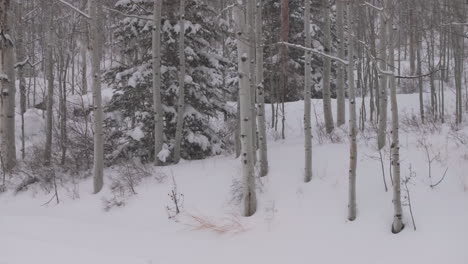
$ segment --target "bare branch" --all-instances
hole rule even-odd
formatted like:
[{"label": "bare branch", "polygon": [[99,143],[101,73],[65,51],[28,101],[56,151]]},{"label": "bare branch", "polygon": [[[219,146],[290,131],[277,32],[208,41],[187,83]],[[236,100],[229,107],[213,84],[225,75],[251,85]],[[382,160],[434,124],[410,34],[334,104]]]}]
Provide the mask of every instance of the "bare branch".
[{"label": "bare branch", "polygon": [[380,7],[375,6],[368,2],[364,2],[364,4],[362,5],[370,7],[376,10],[381,12],[385,10],[384,9],[383,7],[378,8]]},{"label": "bare branch", "polygon": [[105,10],[114,12],[126,17],[136,18],[139,19],[151,21],[155,21],[152,18],[148,17],[141,16],[135,15],[126,14],[118,10],[107,7],[104,7]]},{"label": "bare branch", "polygon": [[87,14],[71,4],[63,0],[56,0],[59,2],[69,7],[81,15],[87,18],[87,19],[91,19],[91,17]]},{"label": "bare branch", "polygon": [[283,45],[294,48],[299,49],[313,53],[321,56],[324,57],[330,58],[332,60],[336,61],[345,65],[347,65],[350,63],[346,60],[344,60],[338,57],[330,55],[318,50],[310,48],[305,47],[301,45],[284,42],[278,42],[275,44],[282,45]]}]

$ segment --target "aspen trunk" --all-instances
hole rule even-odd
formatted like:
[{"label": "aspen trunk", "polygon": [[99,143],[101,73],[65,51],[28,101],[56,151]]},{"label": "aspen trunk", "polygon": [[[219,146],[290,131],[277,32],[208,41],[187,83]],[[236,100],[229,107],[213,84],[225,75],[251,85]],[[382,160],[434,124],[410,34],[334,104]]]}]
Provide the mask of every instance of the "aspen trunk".
[{"label": "aspen trunk", "polygon": [[179,8],[180,16],[179,49],[179,87],[177,107],[177,119],[175,139],[174,154],[174,163],[179,163],[181,156],[181,145],[183,128],[185,108],[185,77],[186,73],[185,56],[185,0],[180,0],[180,10]]},{"label": "aspen trunk", "polygon": [[[54,87],[54,74],[53,69],[54,65],[53,50],[53,23],[54,11],[53,2],[49,3],[47,26],[46,24],[47,30],[46,37],[47,35],[46,58],[47,92],[47,104],[46,108],[47,112],[46,121],[46,140],[44,154],[44,163],[49,166],[51,162],[52,144],[53,120]],[[44,5],[46,8],[47,3],[44,3]],[[47,11],[47,8],[43,9]]]},{"label": "aspen trunk", "polygon": [[14,168],[16,164],[15,126],[15,92],[16,94],[14,67],[14,44],[10,34],[10,27],[8,19],[8,15],[10,11],[10,0],[2,0],[0,3],[0,31],[3,33],[0,37],[0,119],[0,144],[0,155],[2,159],[3,167],[8,171]]},{"label": "aspen trunk", "polygon": [[87,73],[87,48],[84,42],[83,40],[83,42],[80,53],[81,53],[81,95],[83,95],[87,93],[88,92]]},{"label": "aspen trunk", "polygon": [[[305,70],[304,77],[305,81],[304,90],[304,115],[305,149],[305,168],[304,181],[309,183],[312,179],[312,136],[311,113],[311,53],[306,51],[305,54]],[[305,47],[311,48],[312,44],[310,25],[311,23],[311,7],[310,0],[305,0],[304,30],[306,38],[305,43]]]},{"label": "aspen trunk", "polygon": [[[396,79],[394,75],[389,77],[390,87],[390,93],[392,121],[392,142],[391,147],[393,182],[393,196],[394,214],[394,218],[392,228],[392,233],[398,233],[402,230],[404,226],[402,222],[402,210],[400,185],[400,172],[399,141],[399,126],[398,109],[396,87]],[[394,47],[393,38],[394,32],[396,28],[393,27],[392,23],[388,23],[389,43],[389,55],[388,57],[390,66],[393,72],[395,63],[394,54]]]},{"label": "aspen trunk", "polygon": [[164,141],[163,128],[163,112],[161,96],[161,18],[162,0],[154,0],[154,20],[152,40],[153,76],[153,106],[154,114],[155,130],[154,134],[155,146],[154,159],[156,165],[162,165],[162,163],[158,156],[162,149]]},{"label": "aspen trunk", "polygon": [[[337,64],[338,69],[337,98],[337,125],[338,127],[344,124],[346,116],[345,111],[345,66],[341,64]],[[336,13],[337,33],[339,41],[339,49],[338,54],[341,59],[345,59],[345,50],[344,27],[344,16],[343,0],[337,0],[336,5]]]},{"label": "aspen trunk", "polygon": [[268,164],[267,143],[266,128],[264,94],[264,73],[263,64],[264,60],[263,55],[263,39],[262,41],[263,33],[263,19],[262,15],[263,7],[263,0],[257,0],[256,7],[256,17],[255,21],[256,29],[256,73],[257,103],[258,132],[259,132],[258,138],[260,153],[259,157],[260,165],[260,176],[266,176],[268,173]]},{"label": "aspen trunk", "polygon": [[[323,77],[322,83],[323,85],[323,104],[325,125],[327,133],[331,133],[334,128],[333,113],[332,115],[331,100],[330,78],[331,72],[331,60],[328,56],[323,58],[324,62]],[[329,4],[329,0],[323,0],[322,7],[323,18],[324,28],[324,52],[327,54],[331,54],[331,32]]]},{"label": "aspen trunk", "polygon": [[[277,99],[281,98],[281,112],[282,116],[281,119],[282,127],[281,131],[282,139],[285,139],[285,123],[286,115],[284,105],[286,99],[286,95],[288,90],[288,66],[289,60],[288,49],[284,44],[280,48],[280,65],[281,69],[280,82],[280,87],[277,91]],[[281,0],[281,27],[280,38],[282,42],[288,42],[289,40],[290,23],[289,20],[289,0]],[[278,116],[275,121],[278,122]],[[277,109],[277,113],[280,111]],[[280,100],[278,100],[279,105]]]},{"label": "aspen trunk", "polygon": [[[235,7],[235,20],[237,24],[237,37],[238,59],[239,81],[239,87],[241,132],[241,147],[242,151],[241,158],[243,181],[244,190],[243,197],[243,216],[252,216],[256,211],[257,204],[256,199],[255,187],[254,166],[252,158],[252,150],[253,140],[251,130],[252,121],[250,107],[251,106],[249,74],[249,50],[248,43],[249,36],[246,21],[246,16],[244,12],[240,7]],[[247,7],[244,2],[244,7]]]},{"label": "aspen trunk", "polygon": [[103,186],[103,166],[104,153],[103,130],[103,114],[101,88],[101,70],[100,65],[102,57],[103,42],[102,35],[102,19],[103,15],[102,8],[102,4],[101,0],[88,0],[91,20],[90,46],[92,58],[92,82],[94,114],[94,193],[99,193]]},{"label": "aspen trunk", "polygon": [[353,4],[348,3],[348,47],[348,76],[349,98],[349,113],[350,117],[349,124],[350,148],[350,156],[349,179],[349,194],[348,201],[349,199],[348,210],[348,220],[353,221],[356,219],[356,179],[357,157],[357,131],[356,108],[356,101],[354,79],[354,41],[351,36],[354,29],[354,15]]},{"label": "aspen trunk", "polygon": [[240,99],[238,95],[237,104],[237,113],[236,120],[235,139],[235,157],[238,158],[241,154],[241,140],[240,136],[241,134],[241,130],[240,123],[241,125],[240,118],[240,112],[241,114],[240,105]]},{"label": "aspen trunk", "polygon": [[[455,111],[456,119],[456,124],[460,124],[462,121],[462,116],[463,112],[462,109],[463,105],[462,100],[462,84],[463,74],[464,40],[463,35],[464,25],[454,25],[452,31],[455,34],[452,34],[453,51],[454,63],[455,64],[454,69],[455,80],[456,106],[456,113]],[[458,5],[454,4],[454,9],[457,9],[457,7],[463,8],[463,2]]]},{"label": "aspen trunk", "polygon": [[250,106],[252,124],[251,126],[251,130],[253,140],[252,145],[252,153],[253,163],[256,164],[257,160],[257,125],[256,119],[257,117],[255,101],[256,103],[256,87],[257,83],[256,78],[256,50],[255,15],[255,11],[256,7],[255,0],[248,0],[247,3],[247,7],[246,11],[247,19],[246,17],[248,27],[249,41],[249,66],[250,76],[249,80],[250,82],[250,86],[251,108]]},{"label": "aspen trunk", "polygon": [[25,138],[24,115],[26,111],[26,83],[24,73],[24,68],[26,61],[26,52],[24,40],[25,36],[24,27],[24,23],[22,18],[23,8],[23,3],[19,1],[17,5],[18,13],[17,11],[18,18],[16,50],[17,58],[20,64],[17,64],[20,95],[20,103],[21,125],[21,151],[22,159],[26,158],[25,157]]},{"label": "aspen trunk", "polygon": [[[425,122],[425,115],[424,104],[423,85],[423,79],[424,78],[420,77],[418,79],[419,102],[420,114],[421,120],[424,125]],[[416,53],[417,53],[417,74],[420,76],[422,73],[422,68],[421,70],[422,64],[420,52],[419,48]]]},{"label": "aspen trunk", "polygon": [[[378,139],[378,149],[381,150],[385,146],[386,142],[387,116],[388,99],[387,96],[387,77],[385,74],[379,73],[380,81],[380,90],[379,107],[380,105],[379,114]],[[387,56],[386,55],[387,35],[386,30],[387,30],[386,21],[383,13],[380,13],[380,30],[379,53],[379,66],[381,70],[386,71],[387,69],[386,60]]]}]

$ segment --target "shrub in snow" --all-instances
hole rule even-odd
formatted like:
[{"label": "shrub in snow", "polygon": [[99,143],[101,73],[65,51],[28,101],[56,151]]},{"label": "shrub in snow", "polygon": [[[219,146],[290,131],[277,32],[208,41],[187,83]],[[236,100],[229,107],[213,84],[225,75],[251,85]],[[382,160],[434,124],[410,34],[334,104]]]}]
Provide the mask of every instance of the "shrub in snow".
[{"label": "shrub in snow", "polygon": [[103,198],[104,210],[108,211],[114,207],[121,207],[125,205],[127,200],[132,196],[137,195],[137,186],[145,179],[152,177],[159,183],[164,182],[167,177],[165,173],[161,171],[156,171],[152,165],[146,164],[142,164],[140,160],[136,159],[131,159],[114,166],[113,171],[110,177],[110,188],[112,195],[110,198]]},{"label": "shrub in snow", "polygon": [[178,191],[177,184],[174,175],[172,175],[172,188],[168,195],[170,199],[170,204],[166,206],[166,208],[168,215],[169,219],[174,219],[180,214],[183,207],[184,199],[184,195]]}]

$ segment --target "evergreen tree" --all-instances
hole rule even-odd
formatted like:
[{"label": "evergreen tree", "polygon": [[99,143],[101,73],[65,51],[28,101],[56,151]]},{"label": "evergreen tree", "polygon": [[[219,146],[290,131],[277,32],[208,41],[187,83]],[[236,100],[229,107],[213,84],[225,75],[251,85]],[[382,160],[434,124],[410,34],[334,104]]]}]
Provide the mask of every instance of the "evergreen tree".
[{"label": "evergreen tree", "polygon": [[[122,0],[117,2],[115,8],[122,12],[133,16],[120,19],[115,26],[115,45],[122,49],[121,64],[107,72],[106,79],[115,92],[107,110],[108,114],[107,125],[111,131],[110,140],[119,145],[119,151],[112,154],[110,158],[137,156],[145,160],[154,158],[154,117],[151,92],[152,88],[151,37],[152,26],[151,15],[147,10],[152,10],[153,0],[128,1]],[[214,44],[220,39],[221,33],[216,22],[216,14],[214,9],[200,0],[187,1],[185,20],[186,36],[185,43],[186,66],[185,89],[185,101],[186,105],[181,156],[185,159],[200,159],[210,155],[220,153],[224,147],[224,142],[217,134],[217,127],[209,120],[219,116],[220,112],[230,112],[224,97],[222,72],[225,60]],[[176,108],[178,89],[178,38],[180,26],[177,14],[177,3],[163,2],[162,35],[162,62],[161,71],[162,85],[161,89],[164,118],[165,147],[160,158],[170,163],[172,157],[171,153],[176,127]]]}]

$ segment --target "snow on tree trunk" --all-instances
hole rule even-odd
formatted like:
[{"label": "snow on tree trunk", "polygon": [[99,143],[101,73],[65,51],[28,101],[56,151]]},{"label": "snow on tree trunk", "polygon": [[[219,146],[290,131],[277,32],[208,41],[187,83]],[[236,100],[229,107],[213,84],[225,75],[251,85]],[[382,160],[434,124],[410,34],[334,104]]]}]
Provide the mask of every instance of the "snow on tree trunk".
[{"label": "snow on tree trunk", "polygon": [[102,51],[103,47],[102,38],[103,31],[102,30],[102,19],[103,15],[102,8],[102,4],[101,0],[88,0],[91,20],[90,45],[92,60],[92,80],[94,123],[94,193],[100,192],[103,186],[103,163],[104,153],[103,130],[103,114],[101,88],[101,70],[100,65],[102,57]]},{"label": "snow on tree trunk", "polygon": [[152,45],[153,67],[153,102],[155,129],[154,137],[155,143],[155,148],[154,159],[156,165],[161,165],[162,163],[158,156],[161,151],[163,147],[163,112],[161,96],[161,18],[162,0],[154,0],[154,19]]},{"label": "snow on tree trunk", "polygon": [[[312,136],[311,113],[311,53],[307,51],[305,53],[305,70],[304,77],[305,81],[304,86],[304,115],[305,149],[305,169],[304,182],[310,182],[312,178]],[[307,48],[312,48],[311,30],[310,23],[311,23],[310,0],[305,0],[305,8],[304,25],[305,37],[306,35],[305,46]]]},{"label": "snow on tree trunk", "polygon": [[357,157],[357,131],[356,108],[356,103],[354,79],[354,42],[351,36],[353,32],[354,28],[354,8],[352,4],[348,3],[348,65],[348,76],[349,98],[349,113],[350,117],[349,124],[350,150],[349,182],[349,194],[348,215],[348,219],[351,221],[355,220],[356,216],[356,179]]},{"label": "snow on tree trunk", "polygon": [[179,25],[180,23],[179,42],[179,86],[177,108],[177,119],[174,152],[174,163],[179,163],[181,156],[181,145],[183,128],[185,108],[185,77],[186,73],[185,56],[185,0],[180,0],[180,8],[179,10],[180,14],[180,18]]},{"label": "snow on tree trunk", "polygon": [[[380,106],[379,113],[378,136],[378,150],[382,149],[386,143],[387,116],[388,99],[387,96],[387,83],[388,79],[385,74],[380,73],[380,89],[379,108]],[[379,53],[379,67],[382,71],[386,71],[387,67],[386,62],[386,48],[387,42],[386,23],[387,23],[383,12],[380,12],[380,30]]]},{"label": "snow on tree trunk", "polygon": [[[345,104],[345,66],[341,64],[337,64],[338,70],[337,76],[338,77],[337,90],[337,126],[342,126],[345,122],[346,115]],[[336,9],[336,13],[337,33],[339,40],[339,48],[338,55],[341,59],[345,59],[345,50],[344,27],[344,15],[343,0],[337,0]]]},{"label": "snow on tree trunk", "polygon": [[8,15],[10,11],[10,0],[2,0],[0,3],[0,30],[2,33],[0,37],[0,119],[0,154],[4,163],[3,166],[6,170],[11,170],[16,164],[15,126],[15,92],[16,94],[14,67],[14,50],[13,48],[14,44],[10,34],[10,26],[8,20]]},{"label": "snow on tree trunk", "polygon": [[[324,63],[322,86],[323,88],[323,101],[324,115],[325,125],[327,133],[331,133],[334,128],[334,124],[332,111],[331,104],[331,90],[330,86],[331,64],[331,59],[328,57],[323,57]],[[331,54],[331,30],[330,19],[329,0],[323,0],[322,7],[323,21],[325,29],[324,30],[324,52],[327,54]]]},{"label": "snow on tree trunk", "polygon": [[[400,185],[400,169],[399,146],[399,126],[398,109],[396,87],[396,79],[394,75],[389,77],[390,90],[390,94],[392,121],[392,135],[391,154],[392,158],[393,188],[393,195],[394,217],[392,228],[392,232],[396,233],[400,232],[403,228],[402,217],[402,210]],[[395,63],[394,54],[393,32],[396,30],[392,23],[388,23],[389,45],[389,51],[388,58],[390,67],[393,71]]]},{"label": "snow on tree trunk", "polygon": [[243,216],[250,216],[254,214],[257,206],[256,201],[254,166],[252,156],[252,150],[253,140],[251,130],[252,121],[250,108],[251,102],[250,93],[249,70],[249,51],[248,42],[249,36],[246,21],[246,16],[243,9],[237,6],[235,9],[235,21],[237,25],[237,37],[238,59],[239,81],[240,114],[241,128],[241,156],[243,183]]},{"label": "snow on tree trunk", "polygon": [[257,7],[256,14],[256,58],[256,65],[257,99],[257,105],[258,130],[259,134],[258,137],[260,153],[260,176],[266,176],[268,173],[268,161],[267,144],[266,127],[265,114],[264,91],[264,84],[263,53],[263,40],[262,42],[263,32],[262,28],[263,26],[262,7],[263,5],[262,0],[257,0],[256,7]]}]

